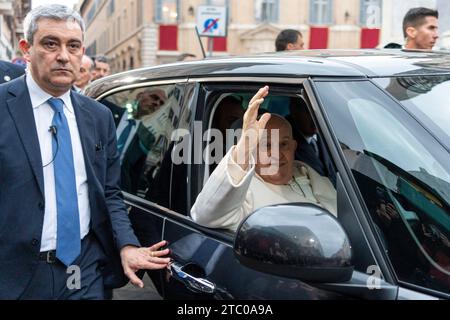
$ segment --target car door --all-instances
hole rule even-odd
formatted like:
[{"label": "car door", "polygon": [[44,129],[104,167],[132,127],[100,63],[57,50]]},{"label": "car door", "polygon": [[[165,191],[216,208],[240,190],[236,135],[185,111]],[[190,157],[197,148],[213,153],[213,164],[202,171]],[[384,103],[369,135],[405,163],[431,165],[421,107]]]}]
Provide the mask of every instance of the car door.
[{"label": "car door", "polygon": [[[368,266],[376,264],[373,254],[364,242],[365,238],[358,226],[355,226],[355,218],[341,179],[338,174],[338,188],[341,192],[339,210],[343,212],[342,217],[353,230],[349,230],[358,242],[356,250],[358,254],[357,265],[352,280],[346,284],[330,285],[304,282],[296,279],[256,271],[239,263],[233,252],[234,232],[223,230],[205,228],[195,223],[188,215],[190,209],[209,174],[214,169],[213,164],[207,164],[202,156],[207,148],[210,140],[205,132],[211,127],[213,113],[220,99],[226,96],[234,95],[240,98],[243,106],[247,105],[251,97],[263,84],[269,84],[273,95],[268,101],[274,101],[273,105],[264,106],[282,115],[287,111],[286,97],[301,95],[303,79],[296,79],[289,82],[272,82],[268,79],[234,79],[215,81],[205,79],[191,82],[195,84],[195,92],[189,102],[191,121],[185,125],[184,132],[190,139],[179,139],[179,144],[185,146],[183,154],[188,153],[190,162],[187,166],[187,175],[172,175],[172,185],[184,185],[187,180],[186,193],[172,194],[172,202],[181,200],[186,205],[184,215],[172,213],[166,215],[164,221],[164,239],[168,240],[173,262],[163,279],[165,298],[173,299],[332,299],[361,297],[377,299],[396,298],[396,288],[380,280],[383,286],[376,294],[371,294],[366,282],[372,274],[366,274]],[[187,194],[187,200],[183,199]]]},{"label": "car door", "polygon": [[[114,89],[110,92],[106,92],[100,97],[99,101],[111,110],[116,123],[118,146],[121,165],[121,186],[133,228],[142,246],[151,246],[163,239],[164,213],[170,210],[171,166],[170,157],[171,137],[178,124],[179,118],[183,108],[186,80],[172,80],[168,82],[162,81],[128,86]],[[158,291],[162,296],[162,271],[149,271],[148,273]]]}]

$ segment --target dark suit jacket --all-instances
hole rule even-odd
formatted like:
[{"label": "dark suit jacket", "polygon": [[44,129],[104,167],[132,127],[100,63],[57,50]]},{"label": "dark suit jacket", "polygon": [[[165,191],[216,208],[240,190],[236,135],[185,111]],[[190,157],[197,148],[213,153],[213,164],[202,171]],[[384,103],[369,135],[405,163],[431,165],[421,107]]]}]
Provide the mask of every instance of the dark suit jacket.
[{"label": "dark suit jacket", "polygon": [[295,159],[303,162],[307,164],[317,171],[320,175],[328,177],[334,186],[336,185],[336,172],[323,142],[320,136],[318,134],[317,144],[319,151],[319,156],[317,156],[313,146],[307,142],[303,136],[298,129],[292,117],[288,116],[286,118],[290,123],[293,129],[294,139],[298,142],[297,148],[295,154]]},{"label": "dark suit jacket", "polygon": [[[2,61],[0,61],[0,84],[10,81],[19,77],[25,74],[25,69],[22,67],[8,62]],[[7,79],[4,78],[6,77]]]},{"label": "dark suit jacket", "polygon": [[[26,287],[32,276],[38,260],[45,208],[43,168],[37,132],[31,102],[24,76],[0,86],[0,267],[0,299],[17,299]],[[91,213],[91,230],[99,241],[107,258],[107,262],[102,268],[106,287],[118,287],[127,283],[122,271],[119,254],[119,249],[126,245],[140,246],[131,227],[119,185],[120,175],[120,166],[116,143],[116,130],[111,112],[103,105],[72,91],[71,96],[83,149],[88,182]]]},{"label": "dark suit jacket", "polygon": [[108,107],[111,111],[113,115],[114,121],[117,128],[124,114],[126,109],[118,106],[115,104],[111,102],[106,99],[102,99],[100,102],[104,105]]}]

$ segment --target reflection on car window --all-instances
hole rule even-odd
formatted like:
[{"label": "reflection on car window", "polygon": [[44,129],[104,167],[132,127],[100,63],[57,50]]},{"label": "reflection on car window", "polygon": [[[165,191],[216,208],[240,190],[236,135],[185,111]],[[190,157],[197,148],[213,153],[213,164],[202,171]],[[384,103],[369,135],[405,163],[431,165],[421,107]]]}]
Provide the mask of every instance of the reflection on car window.
[{"label": "reflection on car window", "polygon": [[342,83],[317,83],[321,98],[340,142],[344,154],[378,231],[382,242],[400,280],[444,292],[450,292],[450,160],[448,152],[402,109],[380,90],[369,82],[344,82]]},{"label": "reflection on car window", "polygon": [[450,76],[423,76],[376,79],[376,82],[384,88],[391,94],[411,112],[423,122],[427,127],[430,130],[444,142],[447,142],[447,147],[450,148],[450,114]]},{"label": "reflection on car window", "polygon": [[112,95],[100,101],[110,108],[113,113],[117,128],[117,146],[120,157],[121,167],[121,184],[122,190],[165,206],[169,208],[171,161],[170,155],[171,141],[171,135],[175,127],[180,108],[179,104],[180,90],[176,85],[165,85],[167,86],[148,87],[124,91]]}]

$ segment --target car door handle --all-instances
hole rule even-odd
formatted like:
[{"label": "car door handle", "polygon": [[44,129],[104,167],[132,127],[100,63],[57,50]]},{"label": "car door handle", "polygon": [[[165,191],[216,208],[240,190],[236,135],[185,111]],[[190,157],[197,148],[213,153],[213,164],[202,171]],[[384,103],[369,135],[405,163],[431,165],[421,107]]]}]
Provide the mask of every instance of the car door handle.
[{"label": "car door handle", "polygon": [[208,280],[202,278],[196,277],[183,270],[187,265],[183,266],[175,261],[170,264],[170,272],[173,277],[187,286],[187,288],[195,292],[205,293],[210,294],[214,294],[216,290],[216,285]]}]

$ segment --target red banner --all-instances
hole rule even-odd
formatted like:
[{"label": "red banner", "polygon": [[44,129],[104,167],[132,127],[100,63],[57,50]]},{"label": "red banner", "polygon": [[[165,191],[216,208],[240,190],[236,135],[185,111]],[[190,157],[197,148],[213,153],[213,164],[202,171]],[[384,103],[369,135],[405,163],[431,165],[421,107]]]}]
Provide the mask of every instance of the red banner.
[{"label": "red banner", "polygon": [[328,46],[328,35],[329,31],[328,27],[311,27],[310,30],[310,34],[309,49],[326,49]]},{"label": "red banner", "polygon": [[178,50],[178,26],[176,25],[160,25],[159,30],[159,50],[165,50],[174,51]]},{"label": "red banner", "polygon": [[362,28],[361,31],[361,48],[375,48],[378,46],[380,38],[380,29],[376,29]]}]

